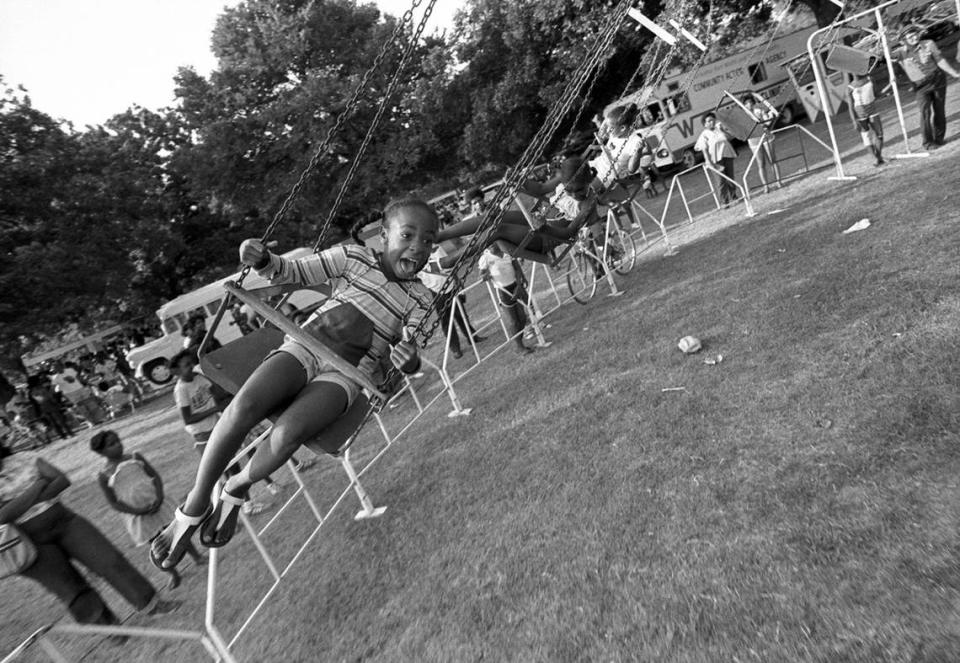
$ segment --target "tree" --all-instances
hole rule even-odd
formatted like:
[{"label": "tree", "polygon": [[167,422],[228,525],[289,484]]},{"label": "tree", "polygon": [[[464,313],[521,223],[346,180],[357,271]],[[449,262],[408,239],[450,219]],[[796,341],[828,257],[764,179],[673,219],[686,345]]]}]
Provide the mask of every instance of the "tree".
[{"label": "tree", "polygon": [[[268,218],[277,210],[353,90],[397,24],[393,17],[382,17],[374,5],[358,5],[352,0],[290,0],[286,3],[252,0],[225,11],[217,23],[213,40],[219,67],[207,79],[186,68],[177,75],[177,91],[185,120],[199,139],[177,157],[188,180],[210,194],[209,204],[246,218]],[[421,63],[438,47],[429,45],[417,49],[401,91],[394,98],[354,186],[349,191],[339,223],[345,226],[409,182],[408,175],[425,157],[431,141],[420,135],[417,119],[411,116],[417,107],[404,100],[419,74]],[[401,45],[388,50],[384,64],[376,73],[358,107],[312,175],[281,232],[280,239],[301,244],[313,242],[318,224],[329,208],[349,162],[356,153],[398,59]]]}]

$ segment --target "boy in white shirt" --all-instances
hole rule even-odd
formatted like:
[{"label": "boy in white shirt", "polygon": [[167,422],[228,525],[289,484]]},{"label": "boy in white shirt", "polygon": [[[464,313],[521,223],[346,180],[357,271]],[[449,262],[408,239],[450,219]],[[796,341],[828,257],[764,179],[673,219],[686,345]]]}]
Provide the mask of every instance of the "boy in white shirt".
[{"label": "boy in white shirt", "polygon": [[505,313],[509,331],[513,337],[516,344],[516,349],[519,354],[529,354],[533,352],[532,348],[525,346],[522,333],[525,326],[525,316],[522,302],[525,296],[525,292],[517,277],[516,270],[513,260],[504,254],[500,247],[495,243],[484,251],[479,262],[479,270],[484,280],[491,281],[496,288],[501,307]]},{"label": "boy in white shirt", "polygon": [[734,162],[737,155],[722,124],[718,122],[714,113],[710,112],[703,117],[704,128],[695,144],[694,149],[703,153],[706,162],[716,170],[720,171],[726,177],[718,177],[721,200],[725,206],[738,198],[733,182],[735,178],[734,169]]}]

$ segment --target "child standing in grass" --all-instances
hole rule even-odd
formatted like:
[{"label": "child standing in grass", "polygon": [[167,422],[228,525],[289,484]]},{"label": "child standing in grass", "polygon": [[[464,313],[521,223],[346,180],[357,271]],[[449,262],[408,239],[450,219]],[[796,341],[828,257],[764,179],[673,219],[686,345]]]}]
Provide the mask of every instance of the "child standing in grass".
[{"label": "child standing in grass", "polygon": [[882,157],[883,139],[883,129],[879,114],[876,109],[874,84],[871,78],[865,75],[854,75],[852,80],[848,87],[856,125],[861,135],[864,146],[871,150],[875,159],[875,165],[879,167],[885,163]]},{"label": "child standing in grass", "polygon": [[737,154],[730,141],[730,137],[723,125],[719,122],[712,111],[703,116],[703,129],[693,149],[702,153],[708,165],[721,174],[714,177],[718,182],[721,201],[725,206],[739,198],[734,183],[735,179],[734,164]]},{"label": "child standing in grass", "polygon": [[517,353],[525,355],[532,353],[533,349],[525,345],[523,339],[523,332],[525,325],[524,300],[526,294],[517,277],[517,270],[513,260],[504,254],[499,245],[493,244],[485,250],[480,259],[478,266],[483,279],[492,282],[496,290],[501,307],[504,311],[508,329],[515,341]]},{"label": "child standing in grass", "polygon": [[[138,453],[126,454],[118,434],[110,429],[94,434],[90,442],[90,449],[105,458],[105,465],[98,475],[98,483],[107,501],[112,508],[123,515],[126,528],[136,546],[145,546],[173,515],[174,507],[165,499],[162,479],[148,461]],[[180,585],[180,577],[175,569],[165,569],[170,577],[167,588],[173,589]],[[206,562],[191,543],[185,550],[199,566]]]}]

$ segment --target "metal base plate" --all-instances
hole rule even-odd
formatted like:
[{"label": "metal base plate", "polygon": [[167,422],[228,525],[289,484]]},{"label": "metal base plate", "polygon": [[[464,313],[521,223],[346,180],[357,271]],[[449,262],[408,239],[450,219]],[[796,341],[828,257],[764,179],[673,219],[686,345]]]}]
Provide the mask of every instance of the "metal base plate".
[{"label": "metal base plate", "polygon": [[354,518],[356,520],[363,520],[375,518],[381,516],[386,511],[387,507],[386,506],[376,507],[376,508],[369,512],[365,510],[362,510],[357,513]]}]

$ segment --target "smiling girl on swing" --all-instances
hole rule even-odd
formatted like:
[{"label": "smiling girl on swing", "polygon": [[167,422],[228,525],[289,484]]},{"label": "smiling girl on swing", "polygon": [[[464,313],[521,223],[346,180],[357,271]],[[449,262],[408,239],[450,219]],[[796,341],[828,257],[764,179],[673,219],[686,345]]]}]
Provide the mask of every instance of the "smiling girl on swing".
[{"label": "smiling girl on swing", "polygon": [[[240,510],[250,486],[281,467],[301,445],[319,435],[346,412],[359,394],[360,386],[348,376],[339,372],[306,347],[287,336],[280,348],[269,355],[242,386],[213,429],[199,466],[193,487],[172,522],[151,541],[151,562],[163,569],[173,568],[183,558],[193,533],[200,529],[200,542],[207,547],[221,547],[230,541],[236,529]],[[275,284],[293,283],[308,286],[332,282],[335,290],[328,300],[302,327],[371,379],[386,356],[397,369],[409,374],[419,370],[420,361],[412,334],[427,312],[433,296],[417,279],[417,273],[425,266],[436,238],[439,224],[435,211],[419,199],[403,199],[389,203],[384,211],[380,234],[384,248],[382,253],[360,246],[339,246],[293,262],[270,252],[261,240],[249,239],[241,243],[239,259]],[[280,412],[266,443],[260,445],[247,465],[225,481],[212,505],[210,496],[250,429],[267,416]]]}]

